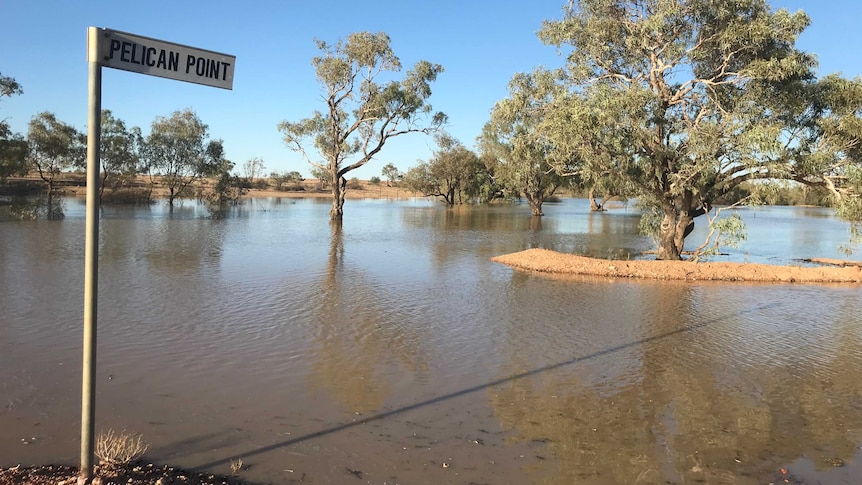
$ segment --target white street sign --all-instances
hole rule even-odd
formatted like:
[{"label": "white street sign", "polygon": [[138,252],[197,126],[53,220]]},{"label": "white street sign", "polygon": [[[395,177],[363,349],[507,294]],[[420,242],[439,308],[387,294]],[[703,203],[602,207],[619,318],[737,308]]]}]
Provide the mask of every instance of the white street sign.
[{"label": "white street sign", "polygon": [[235,64],[235,56],[187,46],[109,29],[98,29],[100,37],[98,59],[87,59],[91,62],[98,62],[101,66],[227,89],[232,90]]}]

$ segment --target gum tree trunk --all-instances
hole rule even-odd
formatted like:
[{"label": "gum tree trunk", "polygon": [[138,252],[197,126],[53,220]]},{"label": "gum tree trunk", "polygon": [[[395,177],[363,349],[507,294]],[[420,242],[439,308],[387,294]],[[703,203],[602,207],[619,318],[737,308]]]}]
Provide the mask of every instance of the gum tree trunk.
[{"label": "gum tree trunk", "polygon": [[345,200],[346,184],[346,179],[342,176],[336,176],[336,181],[332,185],[332,206],[330,212],[330,219],[333,221],[340,221],[343,217],[343,209]]},{"label": "gum tree trunk", "polygon": [[527,194],[528,203],[531,209],[531,216],[544,216],[542,209],[543,201],[542,195],[536,196],[531,196]]},{"label": "gum tree trunk", "polygon": [[659,237],[659,245],[657,255],[657,260],[677,260],[681,259],[681,247],[676,244],[678,239],[676,234],[677,222],[677,212],[675,208],[672,207],[664,209],[664,215],[661,223]]}]

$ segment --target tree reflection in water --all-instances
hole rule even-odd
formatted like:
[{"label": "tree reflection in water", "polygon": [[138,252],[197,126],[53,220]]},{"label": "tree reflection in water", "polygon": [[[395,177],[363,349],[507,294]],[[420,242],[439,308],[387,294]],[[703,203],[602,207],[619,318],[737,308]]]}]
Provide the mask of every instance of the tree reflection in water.
[{"label": "tree reflection in water", "polygon": [[[487,393],[498,418],[517,435],[513,440],[533,444],[540,459],[524,467],[535,483],[762,483],[774,471],[805,455],[822,469],[851,460],[862,437],[862,383],[856,378],[862,370],[858,352],[862,345],[856,323],[847,321],[833,322],[834,344],[841,347],[830,362],[795,361],[789,363],[737,362],[742,356],[713,338],[729,331],[744,334],[738,314],[696,321],[705,293],[685,284],[638,285],[637,310],[624,310],[649,337],[628,345],[609,345],[581,360],[499,385]],[[545,350],[523,345],[528,340],[518,333],[537,330],[512,325],[508,330],[510,369],[528,370]],[[512,321],[521,321],[524,306],[515,299],[511,303]],[[611,302],[584,302],[585,312]],[[712,331],[712,326],[723,327],[722,332]]]},{"label": "tree reflection in water", "polygon": [[39,219],[56,220],[62,220],[65,216],[63,198],[43,194],[43,195],[32,197],[14,197],[9,200],[8,204],[0,205],[0,220],[7,218],[17,220],[35,220]]},{"label": "tree reflection in water", "polygon": [[336,398],[347,411],[368,413],[380,410],[391,392],[390,377],[401,374],[428,374],[428,363],[418,335],[409,329],[404,321],[399,321],[399,313],[380,306],[381,301],[386,301],[377,294],[385,289],[367,280],[363,274],[345,266],[344,234],[341,221],[331,221],[331,241],[327,270],[312,292],[313,297],[318,299],[314,339],[319,349],[312,353],[313,371],[310,377],[314,388],[324,388]]}]

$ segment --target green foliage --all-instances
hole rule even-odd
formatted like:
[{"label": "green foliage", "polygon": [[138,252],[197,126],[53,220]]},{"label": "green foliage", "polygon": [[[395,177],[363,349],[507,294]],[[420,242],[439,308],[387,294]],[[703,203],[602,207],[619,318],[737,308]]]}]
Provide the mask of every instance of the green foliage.
[{"label": "green foliage", "polygon": [[541,79],[560,79],[537,85],[551,95],[535,110],[543,115],[538,128],[552,148],[549,157],[561,173],[574,170],[590,181],[609,173],[621,178],[640,200],[652,203],[661,217],[658,258],[677,259],[682,250],[685,226],[691,212],[731,192],[743,182],[758,179],[788,179],[827,187],[842,179],[845,167],[852,162],[859,132],[860,82],[831,77],[818,81],[813,77],[814,57],[795,48],[796,39],[810,21],[803,12],[772,11],[764,0],[683,1],[679,0],[582,0],[567,4],[563,21],[546,21],[538,35],[544,42],[568,50],[566,69],[542,74]]},{"label": "green foliage", "polygon": [[7,132],[0,132],[0,184],[9,176],[25,174],[28,170],[27,159],[28,144],[25,138],[19,134]]},{"label": "green foliage", "polygon": [[224,217],[230,206],[238,204],[241,196],[243,195],[242,178],[231,173],[234,167],[233,163],[224,159],[213,174],[215,179],[215,183],[211,189],[201,194],[210,212],[210,217],[216,219],[220,219]]},{"label": "green foliage", "polygon": [[14,95],[18,95],[23,94],[23,90],[19,83],[12,77],[4,76],[0,73],[0,97],[10,97]]},{"label": "green foliage", "polygon": [[381,179],[380,178],[376,176],[372,176],[369,180],[369,183],[372,185],[378,185],[381,183]]},{"label": "green foliage", "polygon": [[692,260],[695,261],[700,261],[719,254],[722,247],[738,248],[747,238],[746,227],[738,211],[734,211],[730,216],[724,217],[714,217],[709,219],[710,229],[709,235],[703,245],[695,251]]},{"label": "green foliage", "polygon": [[29,147],[27,161],[30,169],[37,171],[44,182],[46,182],[49,194],[53,191],[55,178],[61,172],[76,168],[83,168],[86,159],[84,137],[72,126],[56,119],[54,114],[46,111],[34,116],[29,123],[27,142]]},{"label": "green foliage", "polygon": [[[23,136],[12,132],[8,124],[4,119],[0,118],[0,184],[9,176],[22,174],[27,171],[27,143]],[[13,78],[0,75],[0,98],[23,94],[23,90],[20,85]]]},{"label": "green foliage", "polygon": [[494,176],[495,183],[505,192],[517,197],[523,194],[527,199],[534,215],[542,215],[542,202],[551,196],[564,181],[564,177],[547,161],[551,146],[537,129],[540,119],[541,107],[551,102],[550,92],[542,88],[548,81],[546,77],[549,73],[537,70],[533,75],[517,74],[510,84],[510,97],[496,103],[491,113],[491,119],[484,127],[479,141],[486,167]]},{"label": "green foliage", "polygon": [[642,212],[638,227],[639,231],[642,235],[650,237],[657,244],[659,243],[661,220],[662,222],[662,214],[655,205],[649,205],[645,206],[639,206],[642,210]]},{"label": "green foliage", "polygon": [[152,124],[151,130],[144,145],[144,152],[149,170],[161,174],[169,191],[169,204],[172,206],[176,198],[186,196],[192,183],[196,180],[212,175],[221,176],[224,161],[222,140],[208,140],[208,128],[191,109],[175,112],[169,117],[157,117]]},{"label": "green foliage", "polygon": [[480,193],[485,168],[477,155],[451,136],[445,133],[441,133],[436,138],[438,148],[430,161],[422,163],[408,170],[401,183],[405,188],[429,196],[435,196],[440,198],[449,206],[466,202],[477,197]]},{"label": "green foliage", "polygon": [[382,168],[381,173],[382,176],[387,179],[389,186],[396,186],[404,176],[393,163],[388,163]]},{"label": "green foliage", "polygon": [[143,143],[143,138],[138,127],[128,129],[123,121],[114,117],[110,110],[102,110],[101,117],[100,157],[102,171],[99,196],[101,201],[106,187],[115,190],[132,185],[140,165],[141,151]]},{"label": "green foliage", "polygon": [[289,172],[284,172],[280,173],[276,172],[272,172],[269,177],[275,189],[279,191],[298,191],[305,190],[301,183],[304,179],[298,171],[291,171]]},{"label": "green foliage", "polygon": [[847,167],[845,173],[846,177],[844,185],[847,191],[847,195],[838,199],[837,204],[837,212],[839,216],[854,222],[858,223],[862,222],[862,167],[857,166]]},{"label": "green foliage", "polygon": [[265,171],[265,164],[263,159],[259,157],[248,159],[243,165],[243,174],[247,180],[250,186],[255,187],[256,179],[262,176]]},{"label": "green foliage", "polygon": [[318,187],[323,188],[329,187],[332,183],[332,178],[329,171],[326,168],[312,165],[310,170],[312,177],[318,180]]},{"label": "green foliage", "polygon": [[[427,101],[431,94],[430,85],[443,70],[442,66],[425,61],[418,61],[401,81],[382,81],[378,78],[401,70],[401,63],[390,47],[390,38],[384,33],[359,32],[348,35],[346,39],[333,44],[317,40],[316,45],[323,54],[311,60],[325,98],[326,112],[315,112],[311,117],[295,122],[282,121],[278,126],[288,147],[302,154],[312,166],[325,172],[326,176],[314,177],[327,181],[333,192],[333,206],[330,214],[332,219],[340,219],[343,213],[345,174],[370,162],[390,138],[413,132],[430,133],[438,129],[447,120],[443,113],[432,114],[432,107]],[[308,152],[312,147],[318,156],[312,157]]]}]

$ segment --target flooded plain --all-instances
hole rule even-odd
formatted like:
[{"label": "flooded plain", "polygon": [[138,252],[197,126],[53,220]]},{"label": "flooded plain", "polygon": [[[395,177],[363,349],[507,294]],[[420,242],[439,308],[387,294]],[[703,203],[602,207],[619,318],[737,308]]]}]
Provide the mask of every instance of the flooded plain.
[{"label": "flooded plain", "polygon": [[[96,428],[139,432],[150,445],[148,460],[229,474],[231,460],[241,458],[248,468],[239,474],[249,481],[271,483],[549,484],[770,483],[782,467],[804,482],[828,484],[854,483],[862,473],[862,290],[859,285],[729,284],[542,277],[488,261],[493,256],[535,247],[602,257],[624,257],[650,248],[650,241],[637,234],[638,214],[631,208],[590,215],[585,201],[575,199],[545,206],[545,218],[531,218],[525,205],[449,210],[427,200],[349,200],[342,228],[328,224],[328,201],[308,199],[251,200],[221,220],[206,219],[206,211],[190,202],[170,213],[164,206],[103,209],[100,241]],[[0,221],[0,466],[57,463],[76,464],[79,456],[84,224],[83,201],[67,199],[62,220]],[[847,258],[837,248],[848,241],[848,227],[824,209],[772,207],[743,213],[749,227],[747,242],[720,259],[785,264],[799,258]],[[698,226],[689,245],[701,241],[706,229]]]}]

